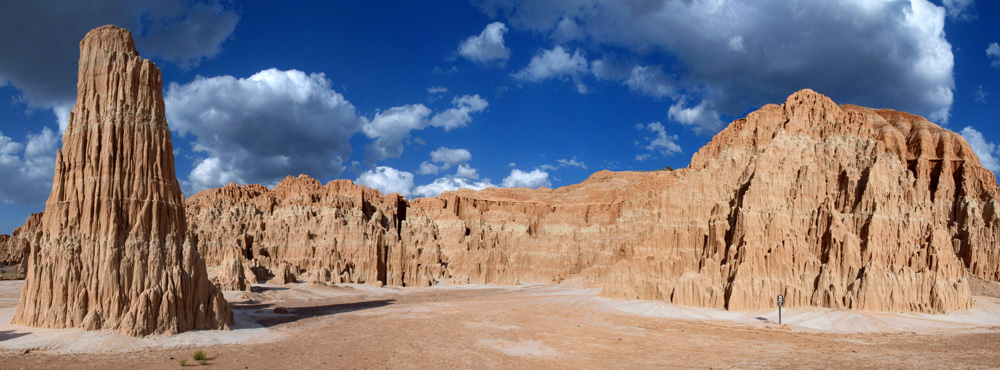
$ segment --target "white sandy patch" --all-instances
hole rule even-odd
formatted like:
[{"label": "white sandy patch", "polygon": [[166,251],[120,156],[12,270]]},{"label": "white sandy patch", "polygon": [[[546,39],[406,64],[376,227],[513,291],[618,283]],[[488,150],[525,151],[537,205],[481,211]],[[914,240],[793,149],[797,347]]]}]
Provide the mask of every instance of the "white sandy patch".
[{"label": "white sandy patch", "polygon": [[555,350],[546,346],[540,340],[518,341],[496,340],[480,340],[480,344],[494,349],[511,356],[528,357],[535,357],[550,356],[556,354]]},{"label": "white sandy patch", "polygon": [[[928,333],[941,331],[960,330],[964,331],[975,330],[988,331],[992,327],[1000,327],[1000,299],[976,296],[972,309],[937,315],[932,314],[877,312],[853,310],[842,310],[813,307],[786,308],[782,310],[782,324],[792,330],[840,333],[900,332]],[[609,309],[627,313],[647,316],[691,320],[718,320],[752,325],[775,324],[778,320],[778,309],[747,312],[737,312],[706,308],[680,306],[658,301],[642,301],[595,298],[601,302],[602,309]]]},{"label": "white sandy patch", "polygon": [[60,354],[79,353],[95,353],[128,352],[145,349],[157,349],[241,343],[256,343],[273,341],[284,337],[284,333],[264,328],[249,319],[249,313],[244,310],[234,310],[236,324],[232,330],[209,330],[189,331],[173,335],[155,335],[139,338],[127,336],[114,331],[88,331],[80,329],[52,329],[29,327],[10,324],[17,307],[0,308],[0,351],[42,350]]}]

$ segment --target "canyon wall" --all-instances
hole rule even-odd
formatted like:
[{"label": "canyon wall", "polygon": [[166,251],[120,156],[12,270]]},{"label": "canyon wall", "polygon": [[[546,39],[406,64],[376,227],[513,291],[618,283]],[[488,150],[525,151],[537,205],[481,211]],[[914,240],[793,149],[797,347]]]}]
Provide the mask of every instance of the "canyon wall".
[{"label": "canyon wall", "polygon": [[115,330],[133,336],[190,330],[228,328],[233,322],[232,311],[220,292],[208,280],[205,263],[192,245],[184,243],[187,226],[182,195],[175,173],[171,139],[164,113],[161,73],[153,63],[138,56],[130,31],[105,25],[89,32],[80,43],[78,96],[63,137],[63,148],[57,152],[52,191],[40,219],[24,227],[25,240],[31,240],[25,285],[12,323],[31,326]]},{"label": "canyon wall", "polygon": [[[210,265],[221,265],[226,261],[238,259],[247,267],[243,270],[264,269],[264,274],[287,280],[286,272],[315,282],[383,284],[405,286],[428,286],[442,277],[445,270],[436,244],[424,244],[405,223],[408,206],[407,200],[397,194],[383,195],[376,190],[353,184],[348,180],[334,180],[325,185],[305,175],[283,179],[272,191],[260,185],[239,186],[235,184],[200,192],[186,200],[190,232],[195,236],[199,250]],[[228,275],[237,274],[237,269],[228,267]],[[261,281],[255,277],[252,282]]]}]

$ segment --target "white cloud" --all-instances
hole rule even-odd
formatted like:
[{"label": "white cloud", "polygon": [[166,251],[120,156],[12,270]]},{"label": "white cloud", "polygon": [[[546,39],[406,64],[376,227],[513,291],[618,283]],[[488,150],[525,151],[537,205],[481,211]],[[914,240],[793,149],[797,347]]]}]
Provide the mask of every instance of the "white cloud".
[{"label": "white cloud", "polygon": [[42,2],[29,1],[5,2],[0,15],[0,35],[17,35],[0,39],[0,87],[5,80],[20,90],[29,109],[56,109],[60,127],[66,127],[65,119],[76,98],[77,65],[80,41],[89,30],[107,24],[114,24],[132,31],[138,48],[145,58],[157,56],[184,67],[197,64],[201,60],[214,57],[220,50],[222,43],[230,37],[240,17],[230,4],[214,0],[99,0],[83,2],[72,0],[55,0]]},{"label": "white cloud", "polygon": [[20,143],[0,133],[0,190],[0,201],[13,204],[38,205],[44,204],[50,192],[54,171],[56,149],[59,139],[53,131],[47,127],[37,134],[27,134],[27,143]]},{"label": "white cloud", "polygon": [[478,190],[490,187],[496,187],[489,180],[477,181],[473,179],[454,176],[446,176],[439,178],[428,184],[418,186],[414,186],[414,176],[411,172],[402,171],[386,166],[380,166],[361,174],[355,181],[356,183],[377,189],[384,193],[398,193],[408,198],[417,197],[431,197],[436,196],[443,192],[464,188]]},{"label": "white cloud", "polygon": [[454,98],[452,102],[454,108],[451,108],[434,116],[430,122],[431,126],[443,128],[447,131],[457,128],[464,127],[472,120],[471,113],[478,113],[484,111],[489,105],[487,101],[477,94],[471,96],[467,95]]},{"label": "white cloud", "polygon": [[549,175],[547,172],[537,169],[527,172],[517,169],[513,169],[510,174],[510,175],[503,179],[502,184],[503,187],[523,187],[528,188],[551,187],[551,183],[549,180]]},{"label": "white cloud", "polygon": [[995,42],[990,44],[986,50],[987,57],[989,60],[992,67],[996,68],[1000,68],[1000,45]]},{"label": "white cloud", "polygon": [[441,177],[429,184],[418,186],[413,190],[412,195],[415,197],[434,197],[446,191],[452,191],[463,188],[475,190],[479,190],[496,186],[487,180],[481,181],[473,181],[469,179],[457,177]]},{"label": "white cloud", "polygon": [[434,174],[438,174],[442,169],[438,166],[424,160],[419,166],[417,173],[423,175]]},{"label": "white cloud", "polygon": [[510,58],[510,51],[504,44],[503,36],[508,30],[504,23],[500,22],[495,22],[486,26],[482,32],[477,36],[471,36],[460,44],[458,51],[461,56],[471,61],[482,64],[488,64],[494,62],[501,62]]},{"label": "white cloud", "polygon": [[[796,2],[794,6],[783,0],[742,1],[718,0],[624,2],[613,0],[580,0],[568,2],[540,2],[516,0],[497,0],[479,5],[489,14],[505,17],[508,25],[559,39],[559,25],[572,23],[578,32],[574,39],[587,50],[611,50],[597,60],[614,59],[633,66],[640,60],[668,68],[664,74],[676,76],[678,96],[686,95],[693,101],[704,101],[718,114],[734,116],[768,103],[781,102],[793,92],[808,87],[832,97],[837,102],[898,109],[928,116],[933,120],[946,123],[954,98],[954,57],[944,32],[946,10],[925,0],[870,1],[866,0],[819,0]],[[564,68],[544,68],[543,56],[536,57],[538,69],[530,66],[516,76],[531,82],[564,71],[577,71],[586,60],[581,56]],[[603,62],[591,68],[597,78],[620,77]],[[551,58],[563,61],[573,60],[567,52],[553,53]],[[657,90],[637,89],[642,94],[658,95]]]},{"label": "white cloud", "polygon": [[410,137],[411,131],[424,129],[428,125],[427,118],[431,115],[431,110],[422,104],[417,104],[391,108],[376,114],[373,119],[365,121],[362,129],[365,135],[374,141],[365,148],[370,161],[375,161],[387,158],[399,157],[403,151],[403,140]]},{"label": "white cloud", "polygon": [[430,153],[431,160],[436,163],[444,163],[450,165],[456,165],[465,163],[471,160],[472,154],[466,149],[453,149],[444,147],[440,147]]},{"label": "white cloud", "polygon": [[973,10],[975,4],[973,0],[943,0],[943,4],[947,10],[949,18],[956,20],[970,20],[976,18],[976,16]]},{"label": "white cloud", "polygon": [[[458,174],[442,176],[427,184],[415,186],[413,173],[386,166],[379,166],[363,173],[355,180],[356,183],[377,189],[384,193],[398,193],[408,198],[421,197],[434,197],[446,191],[451,191],[463,188],[475,190],[479,190],[491,187],[499,187],[487,179],[480,180],[475,170],[463,164],[458,166]],[[502,182],[502,187],[521,187],[534,188],[551,186],[548,173],[538,169],[528,172],[512,169],[511,173]]]},{"label": "white cloud", "polygon": [[425,129],[430,126],[442,128],[446,131],[466,126],[472,119],[471,113],[480,113],[488,107],[488,102],[477,95],[456,97],[451,101],[454,107],[431,116],[431,110],[422,104],[416,104],[396,107],[377,113],[374,118],[365,120],[362,130],[367,137],[374,141],[365,148],[370,163],[383,159],[399,157],[403,151],[403,141],[410,137],[412,131]]},{"label": "white cloud", "polygon": [[446,93],[449,90],[445,87],[439,86],[428,87],[427,91],[429,94],[434,95]]},{"label": "white cloud", "polygon": [[413,174],[405,171],[400,171],[390,167],[384,166],[379,166],[374,169],[361,174],[355,181],[355,183],[377,189],[383,193],[387,194],[392,193],[397,193],[407,197],[411,195],[414,187]]},{"label": "white cloud", "polygon": [[696,106],[692,107],[684,107],[685,101],[682,99],[670,107],[668,114],[669,118],[686,126],[690,126],[697,134],[712,134],[722,129],[724,125],[720,118],[719,113],[707,107],[710,103],[703,101]]},{"label": "white cloud", "polygon": [[[555,165],[551,165],[547,164],[539,166],[540,169],[548,171],[554,170],[565,167],[573,167],[583,169],[587,169],[586,165],[583,161],[579,161],[575,156],[571,159],[558,159]],[[512,163],[509,167],[515,167]]]},{"label": "white cloud", "polygon": [[[645,138],[650,144],[641,147],[651,152],[658,153],[664,156],[682,152],[682,148],[675,142],[679,139],[677,135],[667,135],[665,128],[660,122],[654,122],[646,125],[637,124],[635,129],[648,131],[654,134],[654,136]],[[650,153],[636,155],[636,160],[643,161],[651,157]]]},{"label": "white cloud", "polygon": [[206,154],[189,176],[185,190],[190,193],[213,187],[223,186],[230,181],[242,183],[273,183],[290,174],[308,174],[319,179],[339,175],[344,168],[343,163],[352,152],[348,139],[361,129],[363,121],[356,115],[354,106],[331,88],[331,83],[322,73],[306,74],[297,70],[282,71],[269,68],[248,78],[225,76],[207,78],[199,77],[187,84],[172,83],[165,94],[166,114],[172,130],[182,136],[195,135],[193,152]]},{"label": "white cloud", "polygon": [[469,179],[478,180],[479,178],[477,171],[466,164],[462,164],[457,167],[455,176],[461,178],[465,178]]},{"label": "white cloud", "polygon": [[545,50],[533,57],[529,63],[529,65],[522,70],[514,74],[515,78],[522,80],[535,82],[550,78],[579,75],[588,71],[588,62],[581,52],[578,50],[571,55],[565,51],[564,47],[556,45],[552,50]]},{"label": "white cloud", "polygon": [[998,154],[996,145],[992,142],[988,142],[979,131],[967,126],[960,133],[965,139],[978,157],[982,165],[989,170],[995,172],[1000,172],[1000,161],[997,156]]}]

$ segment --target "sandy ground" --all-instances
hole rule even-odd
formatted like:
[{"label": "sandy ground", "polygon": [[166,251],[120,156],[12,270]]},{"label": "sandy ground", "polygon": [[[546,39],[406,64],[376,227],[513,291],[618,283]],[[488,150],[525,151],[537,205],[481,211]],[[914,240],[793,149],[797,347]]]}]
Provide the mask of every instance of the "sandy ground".
[{"label": "sandy ground", "polygon": [[[944,315],[893,314],[790,307],[783,312],[784,325],[776,325],[777,311],[735,312],[676,306],[660,302],[615,300],[597,297],[598,290],[570,286],[532,285],[514,287],[460,286],[425,288],[376,288],[365,286],[268,285],[255,287],[254,292],[227,292],[239,322],[232,331],[195,331],[174,336],[126,337],[114,333],[30,328],[9,324],[22,283],[15,280],[0,283],[0,369],[130,368],[177,369],[182,358],[191,366],[198,366],[190,356],[197,350],[205,350],[212,368],[237,369],[332,368],[716,368],[779,369],[820,368],[955,369],[1000,367],[1000,298],[977,296],[975,309]],[[274,306],[287,307],[289,314],[274,314]]]}]

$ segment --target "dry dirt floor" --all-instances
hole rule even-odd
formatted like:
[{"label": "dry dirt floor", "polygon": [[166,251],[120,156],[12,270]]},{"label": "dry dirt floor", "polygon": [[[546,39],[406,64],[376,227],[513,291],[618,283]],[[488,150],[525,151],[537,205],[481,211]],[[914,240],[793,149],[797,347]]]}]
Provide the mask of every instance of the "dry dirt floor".
[{"label": "dry dirt floor", "polygon": [[[539,285],[514,287],[471,286],[432,288],[376,288],[364,286],[323,286],[303,284],[255,286],[253,292],[227,292],[240,321],[234,330],[220,333],[197,332],[141,339],[125,338],[115,333],[25,328],[9,324],[20,288],[19,282],[0,282],[0,347],[0,369],[140,368],[145,369],[178,369],[183,358],[188,368],[245,369],[342,369],[365,368],[388,369],[483,369],[502,368],[553,369],[639,369],[643,368],[720,369],[972,369],[1000,367],[1000,299],[977,296],[977,307],[985,302],[990,308],[975,313],[988,324],[968,325],[960,319],[926,324],[924,316],[847,315],[839,325],[816,317],[836,317],[837,311],[813,309],[787,309],[789,325],[775,325],[776,312],[732,314],[717,310],[689,309],[654,302],[635,310],[635,301],[619,301],[597,297],[597,290],[568,286]],[[191,357],[196,350],[205,351],[208,365],[200,367]],[[861,333],[845,330],[863,321]],[[288,314],[274,314],[275,306],[287,307]],[[895,325],[900,319],[910,324]]]}]

